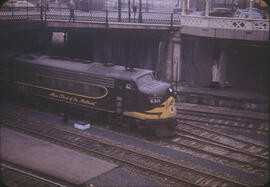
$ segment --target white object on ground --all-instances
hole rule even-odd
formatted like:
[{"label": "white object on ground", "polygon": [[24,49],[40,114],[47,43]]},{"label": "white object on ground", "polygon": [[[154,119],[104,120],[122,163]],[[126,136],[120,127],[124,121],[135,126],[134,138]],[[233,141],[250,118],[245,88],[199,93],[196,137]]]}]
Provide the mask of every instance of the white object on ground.
[{"label": "white object on ground", "polygon": [[91,124],[84,124],[74,123],[74,128],[80,129],[81,130],[85,130],[91,128]]}]

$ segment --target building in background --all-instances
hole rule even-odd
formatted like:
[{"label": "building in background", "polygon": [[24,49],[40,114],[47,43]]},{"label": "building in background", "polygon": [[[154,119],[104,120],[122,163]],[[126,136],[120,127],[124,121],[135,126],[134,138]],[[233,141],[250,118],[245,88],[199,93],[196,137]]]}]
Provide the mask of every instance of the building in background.
[{"label": "building in background", "polygon": [[105,4],[104,0],[74,0],[75,4],[75,8],[85,10],[100,10],[104,9],[104,2]]}]

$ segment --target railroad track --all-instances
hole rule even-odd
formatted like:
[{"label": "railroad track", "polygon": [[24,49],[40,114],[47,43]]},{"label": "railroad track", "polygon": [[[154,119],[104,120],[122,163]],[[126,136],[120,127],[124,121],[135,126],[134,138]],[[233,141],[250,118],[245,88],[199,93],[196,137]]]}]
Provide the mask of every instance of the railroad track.
[{"label": "railroad track", "polygon": [[243,170],[244,172],[248,172],[260,175],[264,177],[267,177],[269,173],[269,168],[268,166],[269,160],[255,155],[238,150],[233,148],[208,141],[203,140],[198,138],[191,137],[191,136],[178,133],[173,139],[167,140],[163,140],[163,145],[167,146],[174,149],[188,152],[193,155],[197,155],[201,157],[205,158],[209,160],[215,160],[216,162],[220,162],[226,165],[239,169]]},{"label": "railroad track", "polygon": [[223,113],[225,114],[215,113],[211,113],[203,111],[195,111],[191,109],[177,109],[177,114],[184,114],[188,115],[199,116],[218,119],[224,120],[228,120],[238,122],[255,123],[255,124],[264,122],[268,122],[269,119],[265,117],[261,117],[263,116],[257,118],[248,116],[243,117],[243,116],[234,115]]},{"label": "railroad track", "polygon": [[269,135],[268,134],[269,128],[269,124],[267,121],[255,119],[251,119],[240,117],[224,115],[201,112],[185,110],[178,110],[178,115],[176,116],[182,120],[186,120],[190,121],[207,123],[207,125],[214,125],[226,128],[231,128],[247,132],[255,132],[259,134]]},{"label": "railroad track", "polygon": [[34,172],[24,168],[20,166],[18,166],[12,163],[8,162],[2,160],[0,166],[1,164],[1,176],[3,181],[6,185],[11,186],[34,186],[53,187],[64,187],[73,186],[72,184],[68,184],[65,182],[59,182],[55,180],[51,179],[50,179],[46,176],[42,176],[41,174],[37,174]]},{"label": "railroad track", "polygon": [[246,153],[247,154],[251,154],[259,158],[264,159],[269,159],[269,150],[268,146],[263,145],[259,144],[256,144],[252,142],[245,141],[241,139],[222,133],[218,131],[211,130],[194,124],[194,122],[188,122],[184,120],[178,119],[177,131],[186,135],[192,136],[192,137],[200,139],[217,144],[233,148],[241,151]]},{"label": "railroad track", "polygon": [[96,139],[96,138],[69,131],[62,129],[56,128],[51,125],[30,121],[21,116],[17,116],[1,112],[2,116],[5,115],[5,116],[0,125],[41,138],[54,143],[58,144],[81,151],[85,153],[98,156],[108,160],[112,160],[120,165],[132,167],[159,177],[166,178],[173,182],[183,185],[192,186],[246,186],[247,184],[237,181],[230,180],[225,177],[221,177],[206,173],[195,169],[189,168],[174,162],[161,159],[155,156],[142,153],[126,148]]}]

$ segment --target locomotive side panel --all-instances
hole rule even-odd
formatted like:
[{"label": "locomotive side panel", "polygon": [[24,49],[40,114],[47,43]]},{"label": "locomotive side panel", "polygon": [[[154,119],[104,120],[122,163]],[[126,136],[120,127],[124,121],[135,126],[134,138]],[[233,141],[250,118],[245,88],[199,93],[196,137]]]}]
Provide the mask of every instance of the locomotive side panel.
[{"label": "locomotive side panel", "polygon": [[19,62],[15,62],[13,70],[14,77],[13,84],[17,92],[26,95],[30,97],[41,97],[45,99],[53,100],[58,102],[75,105],[81,107],[103,111],[110,112],[114,111],[114,106],[109,104],[112,99],[113,101],[113,89],[100,84],[92,83],[98,81],[92,79],[86,75],[81,74],[77,74],[73,72],[58,71],[54,68],[50,68],[46,67],[38,66],[34,64],[30,64]]}]

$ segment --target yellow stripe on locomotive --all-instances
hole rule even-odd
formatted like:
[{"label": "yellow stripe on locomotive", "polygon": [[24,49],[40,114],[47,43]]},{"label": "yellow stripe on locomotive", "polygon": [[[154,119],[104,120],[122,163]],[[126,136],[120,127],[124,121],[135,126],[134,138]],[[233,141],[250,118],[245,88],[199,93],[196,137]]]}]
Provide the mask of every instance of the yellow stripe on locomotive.
[{"label": "yellow stripe on locomotive", "polygon": [[176,109],[175,98],[171,96],[168,99],[159,106],[154,108],[153,109],[142,112],[124,112],[123,114],[127,116],[136,118],[144,120],[149,119],[162,119],[171,118],[175,116],[176,116]]}]

